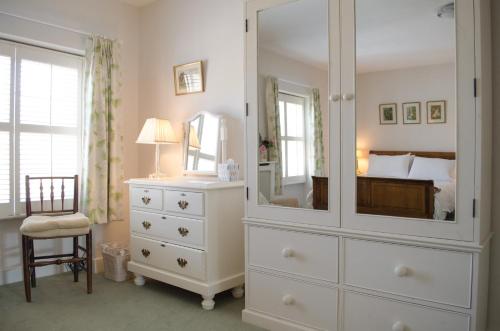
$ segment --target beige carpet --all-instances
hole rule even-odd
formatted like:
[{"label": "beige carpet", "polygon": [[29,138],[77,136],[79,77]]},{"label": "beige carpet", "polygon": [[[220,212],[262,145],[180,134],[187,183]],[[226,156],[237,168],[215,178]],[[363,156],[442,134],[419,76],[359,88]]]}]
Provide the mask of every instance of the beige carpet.
[{"label": "beige carpet", "polygon": [[78,331],[83,330],[102,331],[124,330],[131,331],[168,330],[211,331],[262,330],[241,322],[241,311],[244,306],[244,299],[234,299],[228,291],[215,296],[216,306],[213,311],[203,311],[200,305],[201,299],[199,295],[168,285],[148,280],[145,286],[137,287],[131,282],[118,283],[105,279],[100,275],[94,275],[94,294],[87,295],[85,291],[85,278],[82,273],[80,283],[73,283],[71,273],[38,279],[38,287],[32,290],[32,303],[25,303],[23,283],[18,283],[0,286],[0,331],[23,331],[27,330],[48,331]]}]

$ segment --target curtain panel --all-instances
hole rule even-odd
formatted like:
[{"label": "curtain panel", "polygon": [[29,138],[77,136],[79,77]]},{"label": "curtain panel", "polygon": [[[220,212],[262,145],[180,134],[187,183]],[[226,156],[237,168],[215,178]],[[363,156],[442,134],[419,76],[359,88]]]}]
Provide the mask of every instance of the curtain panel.
[{"label": "curtain panel", "polygon": [[119,47],[118,42],[93,35],[89,38],[86,56],[85,83],[84,88],[84,147],[81,210],[88,216],[92,223],[101,224],[116,220],[123,220],[123,191],[122,138],[118,127],[117,116],[120,105],[119,91],[120,83],[120,76],[118,55]]},{"label": "curtain panel", "polygon": [[266,78],[265,91],[265,97],[267,118],[268,136],[269,141],[273,144],[269,151],[269,161],[275,161],[275,195],[282,195],[282,162],[281,139],[279,104],[278,98],[279,96],[278,82],[277,78],[270,76]]}]

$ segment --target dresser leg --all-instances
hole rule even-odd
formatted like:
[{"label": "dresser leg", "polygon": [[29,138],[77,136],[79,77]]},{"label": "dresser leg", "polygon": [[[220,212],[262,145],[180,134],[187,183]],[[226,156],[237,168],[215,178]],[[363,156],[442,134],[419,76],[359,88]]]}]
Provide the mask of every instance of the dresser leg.
[{"label": "dresser leg", "polygon": [[145,285],[145,280],[143,276],[139,274],[135,273],[134,274],[135,276],[134,281],[135,285],[140,286],[141,286]]},{"label": "dresser leg", "polygon": [[203,300],[201,304],[203,309],[206,310],[210,310],[214,309],[215,301],[212,299],[214,299],[214,295],[209,295],[207,296],[203,295]]},{"label": "dresser leg", "polygon": [[242,298],[244,294],[244,290],[243,286],[240,286],[233,288],[231,294],[232,292],[232,296],[237,299]]}]

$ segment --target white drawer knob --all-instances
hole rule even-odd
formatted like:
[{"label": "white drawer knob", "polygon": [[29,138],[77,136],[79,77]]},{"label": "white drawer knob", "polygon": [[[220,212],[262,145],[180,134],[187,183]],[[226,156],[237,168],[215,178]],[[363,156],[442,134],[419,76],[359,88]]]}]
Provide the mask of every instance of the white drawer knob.
[{"label": "white drawer knob", "polygon": [[350,101],[354,99],[354,94],[347,93],[342,95],[342,100],[345,101]]},{"label": "white drawer knob", "polygon": [[283,304],[288,305],[293,305],[295,301],[293,297],[290,295],[284,295],[282,299]]},{"label": "white drawer knob", "polygon": [[406,266],[400,265],[394,269],[394,273],[399,277],[404,277],[408,275],[409,274],[409,270]]},{"label": "white drawer knob", "polygon": [[282,253],[282,256],[286,258],[293,257],[294,253],[294,251],[290,248],[284,248],[281,253]]},{"label": "white drawer knob", "polygon": [[340,96],[339,94],[336,94],[332,95],[329,97],[330,101],[337,102],[340,100]]},{"label": "white drawer knob", "polygon": [[404,331],[406,330],[406,326],[400,321],[395,322],[392,326],[392,331]]}]

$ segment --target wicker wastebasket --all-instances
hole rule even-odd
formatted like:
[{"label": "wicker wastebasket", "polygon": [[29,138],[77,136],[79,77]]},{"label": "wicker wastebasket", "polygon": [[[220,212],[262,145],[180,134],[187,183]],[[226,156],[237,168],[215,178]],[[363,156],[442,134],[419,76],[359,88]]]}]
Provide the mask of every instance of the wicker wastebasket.
[{"label": "wicker wastebasket", "polygon": [[124,281],[130,278],[130,274],[127,270],[127,263],[130,259],[130,254],[128,249],[126,246],[119,243],[105,243],[101,245],[102,251],[103,260],[104,268],[104,274],[105,278],[113,280],[119,282]]}]

